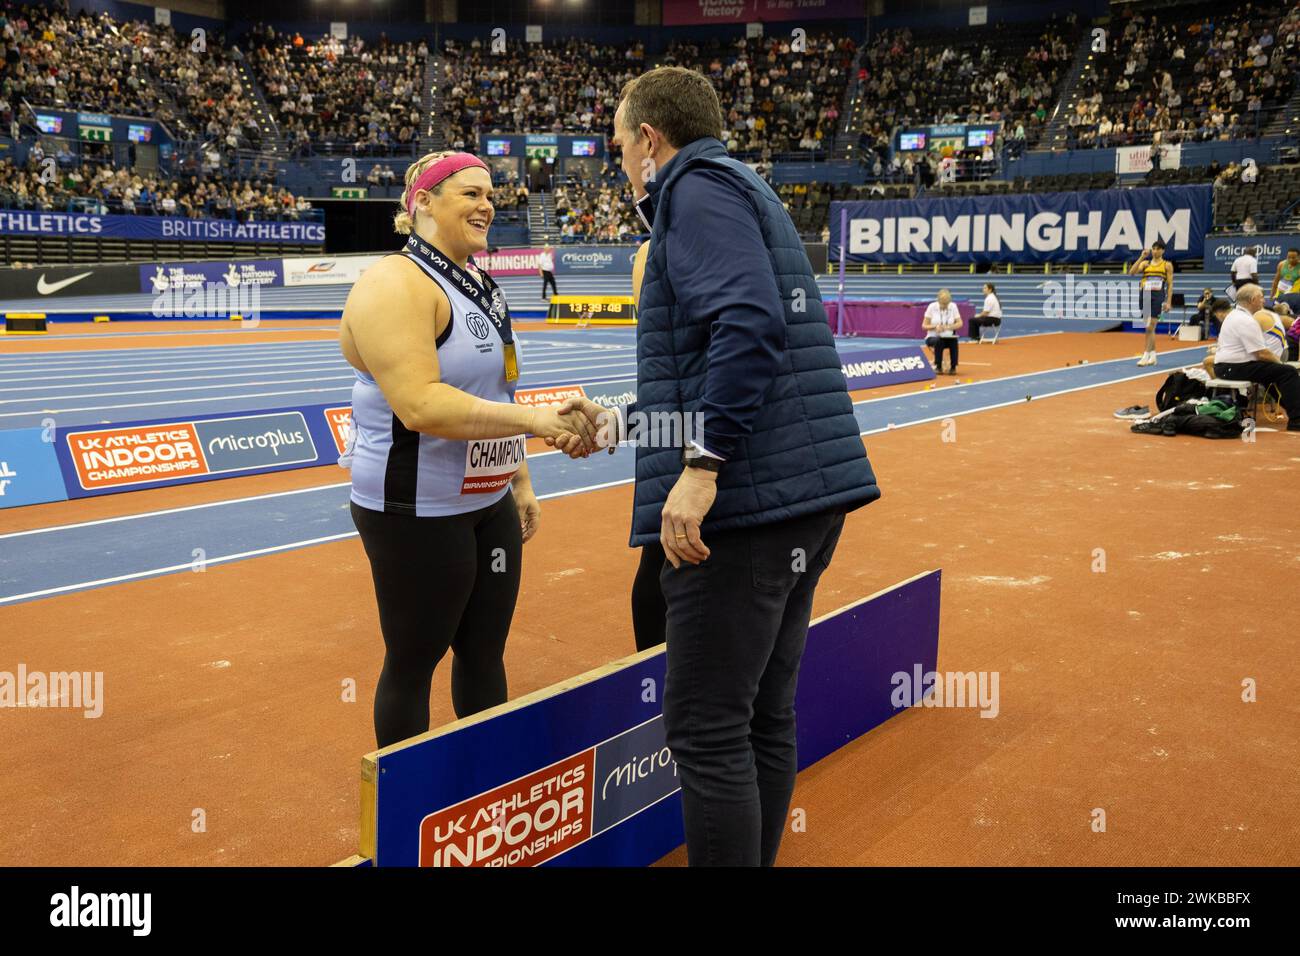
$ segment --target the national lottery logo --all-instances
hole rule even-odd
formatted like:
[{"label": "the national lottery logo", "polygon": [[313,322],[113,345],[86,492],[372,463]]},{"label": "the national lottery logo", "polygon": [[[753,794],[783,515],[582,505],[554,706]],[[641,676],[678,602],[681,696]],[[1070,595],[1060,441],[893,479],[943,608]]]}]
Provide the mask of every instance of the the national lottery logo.
[{"label": "the national lottery logo", "polygon": [[489,324],[486,318],[482,314],[475,312],[471,312],[466,314],[465,320],[467,328],[474,337],[480,340],[487,340],[489,333]]},{"label": "the national lottery logo", "polygon": [[229,268],[224,274],[224,278],[228,286],[235,287],[239,285],[240,281],[240,277],[238,267],[233,263],[229,263]]}]

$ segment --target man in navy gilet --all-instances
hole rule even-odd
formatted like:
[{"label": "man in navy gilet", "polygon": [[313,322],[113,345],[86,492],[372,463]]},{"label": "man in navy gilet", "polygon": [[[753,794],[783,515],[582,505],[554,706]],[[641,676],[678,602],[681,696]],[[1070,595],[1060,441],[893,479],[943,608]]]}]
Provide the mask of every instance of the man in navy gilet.
[{"label": "man in navy gilet", "polygon": [[[665,558],[659,578],[666,606],[667,674],[663,700],[666,735],[680,774],[689,862],[693,865],[772,865],[784,830],[796,772],[794,696],[816,585],[836,549],[846,513],[879,497],[809,260],[790,217],[770,187],[747,166],[729,157],[720,139],[723,119],[716,92],[704,75],[678,67],[661,67],[626,84],[616,113],[614,139],[651,235],[637,318],[637,405],[627,410],[637,454],[631,546],[662,546]],[[672,428],[652,428],[637,437],[638,424],[684,420],[676,441],[665,440]]]}]

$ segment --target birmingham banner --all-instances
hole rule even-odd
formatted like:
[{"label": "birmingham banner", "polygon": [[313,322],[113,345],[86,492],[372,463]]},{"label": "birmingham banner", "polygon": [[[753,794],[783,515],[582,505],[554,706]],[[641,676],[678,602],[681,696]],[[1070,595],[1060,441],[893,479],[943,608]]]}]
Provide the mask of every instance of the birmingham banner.
[{"label": "birmingham banner", "polygon": [[[935,263],[939,262],[1024,263],[1111,261],[1134,259],[1157,238],[1166,244],[1166,257],[1172,260],[1201,258],[1205,234],[1212,224],[1211,185],[1184,186],[977,197],[831,203],[829,259],[836,261],[842,240],[846,242],[846,261],[885,263]],[[847,228],[841,237],[841,209],[848,210]]]},{"label": "birmingham banner", "polygon": [[320,222],[273,222],[257,221],[239,222],[232,219],[193,219],[177,217],[46,212],[23,210],[0,210],[0,234],[146,240],[175,240],[285,244],[324,244],[325,226]]}]

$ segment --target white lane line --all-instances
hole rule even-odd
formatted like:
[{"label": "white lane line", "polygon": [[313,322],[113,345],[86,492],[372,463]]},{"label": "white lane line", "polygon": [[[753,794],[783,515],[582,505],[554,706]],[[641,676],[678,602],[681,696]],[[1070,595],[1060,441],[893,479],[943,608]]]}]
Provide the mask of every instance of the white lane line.
[{"label": "white lane line", "polygon": [[[300,334],[312,332],[337,332],[337,326],[298,329],[292,328],[262,328],[198,329],[166,331],[138,331],[130,332],[116,331],[97,333],[74,333],[70,334],[54,333],[44,342],[67,340],[108,339],[116,340],[120,338],[181,335],[229,334],[238,333],[279,333]],[[269,343],[249,343],[253,344],[271,344]]]},{"label": "white lane line", "polygon": [[[189,391],[204,391],[216,393],[223,389],[304,383],[347,381],[350,388],[356,377],[351,374],[303,378],[290,378],[227,383],[222,385],[207,384],[194,386],[104,392],[100,391],[85,396],[54,395],[31,396],[13,399],[0,399],[0,405],[65,400],[76,398],[95,398],[116,397],[132,395],[171,394]],[[222,398],[220,394],[214,394],[214,398]]]},{"label": "white lane line", "polygon": [[[190,374],[173,378],[164,378],[142,379],[134,375],[127,376],[124,382],[108,381],[91,383],[83,380],[92,378],[121,377],[126,373],[93,373],[88,375],[35,376],[24,379],[14,379],[10,381],[40,381],[45,382],[67,380],[76,380],[89,386],[108,386],[127,383],[138,384],[177,381],[193,381],[196,375]],[[341,358],[337,362],[329,361],[290,363],[271,367],[288,369],[290,365],[295,366],[313,366],[309,368],[296,368],[296,371],[322,371],[337,365],[351,369]],[[258,370],[245,369],[244,371],[219,374],[205,374],[200,377],[204,380],[211,380],[241,377],[256,374]],[[6,393],[12,391],[28,391],[40,388],[42,386],[27,386],[12,388],[9,381],[0,381],[0,385]],[[229,368],[229,366],[215,366],[212,368]],[[153,370],[136,374],[151,374]],[[159,369],[158,373],[172,369]],[[189,372],[196,372],[201,370],[194,369]]]},{"label": "white lane line", "polygon": [[[1008,401],[942,414],[919,420],[910,420],[900,425],[882,427],[861,432],[862,436],[872,435],[904,428],[1001,408],[1029,404],[1023,399],[1014,399]],[[1158,374],[1168,374],[1169,369],[1151,371],[1139,373],[1118,379],[1068,388],[1032,396],[1032,401],[1123,383]]]},{"label": "white lane line", "polygon": [[[193,569],[195,561],[155,568],[111,577],[83,581],[25,593],[0,597],[0,605],[40,598]],[[203,563],[205,567],[353,538],[357,536],[357,531],[351,531],[204,559]],[[628,484],[635,479],[628,478],[540,495],[538,500],[548,500]],[[338,485],[328,485],[310,489],[302,489],[295,493],[338,487]],[[274,496],[258,496],[240,501]],[[62,527],[80,527],[85,525],[70,525]],[[27,534],[36,532],[19,532],[18,534]],[[177,511],[191,509],[171,509]]]},{"label": "white lane line", "polygon": [[[338,332],[337,326],[308,329],[295,329],[252,327],[234,327],[228,329],[153,331],[124,332],[112,331],[102,333],[70,334],[52,333],[43,339],[38,336],[0,337],[0,342],[10,341],[16,343],[41,345],[66,340],[115,341],[122,338],[160,336],[183,336],[216,334],[283,333],[297,334],[307,332]],[[122,350],[131,353],[155,354],[165,352],[189,351],[197,348],[219,350],[243,348],[257,348],[292,347],[338,341],[335,339],[316,339],[302,342],[215,342],[211,344],[195,343],[177,346],[143,346]],[[35,353],[39,355],[64,356],[101,355],[105,352],[100,348],[79,348]],[[1,358],[27,358],[31,355],[5,354]]]},{"label": "white lane line", "polygon": [[[80,582],[21,594],[0,597],[0,605],[112,584],[121,583],[157,575],[192,569],[195,562],[190,562],[111,577]],[[204,566],[225,563],[249,557],[260,556],[353,537],[358,534],[354,531],[234,554],[204,559]]]},{"label": "white lane line", "polygon": [[[167,361],[167,368],[149,368],[165,358],[137,364],[125,362],[105,365],[34,365],[30,367],[0,369],[0,382],[43,380],[60,378],[101,377],[125,374],[152,374],[183,369],[188,372],[212,370],[225,370],[235,367],[246,370],[261,368],[271,370],[302,365],[317,365],[324,363],[346,366],[346,361],[335,347],[327,352],[305,355],[301,352],[286,354],[282,359],[301,359],[301,361],[286,361],[262,354],[255,356],[257,361],[235,361],[241,357],[232,357],[219,364],[201,364],[220,360],[222,358],[205,356],[188,361],[183,360]],[[545,365],[557,362],[581,360],[593,357],[584,352],[564,355],[548,353],[546,359],[538,359],[527,364]],[[75,375],[54,376],[46,375],[32,376],[31,372],[74,371]],[[8,376],[26,374],[28,378],[8,378]],[[94,371],[105,368],[110,371]]]},{"label": "white lane line", "polygon": [[[34,363],[30,366],[0,368],[0,376],[38,372],[61,372],[65,371],[86,372],[107,371],[111,372],[136,371],[147,374],[152,372],[183,368],[273,367],[290,363],[295,360],[320,361],[333,357],[343,362],[343,357],[335,346],[328,350],[298,351],[274,355],[263,353],[253,356],[222,356],[206,355],[198,356],[193,354],[188,358],[161,356],[138,362],[118,361],[105,364],[68,364]],[[155,368],[161,363],[166,364],[166,369]],[[105,357],[102,353],[98,356],[102,361]]]},{"label": "white lane line", "polygon": [[[143,512],[81,522],[51,526],[0,534],[0,540],[23,537],[29,535],[91,527],[119,522],[187,512],[230,505],[309,493],[332,488],[350,487],[351,481],[345,481],[310,487],[221,500],[192,505]],[[559,453],[552,451],[547,454]]]},{"label": "white lane line", "polygon": [[[27,416],[38,414],[62,414],[74,412],[97,411],[128,408],[149,407],[190,404],[212,401],[211,396],[187,399],[79,407],[55,409],[47,409],[0,413],[0,418]],[[344,387],[332,388],[320,388],[254,393],[238,395],[220,396],[221,401],[230,401],[251,398],[260,398],[284,395],[301,395],[323,393],[352,392],[352,384]],[[237,412],[242,410],[223,409],[213,414],[224,414],[229,411]]]}]

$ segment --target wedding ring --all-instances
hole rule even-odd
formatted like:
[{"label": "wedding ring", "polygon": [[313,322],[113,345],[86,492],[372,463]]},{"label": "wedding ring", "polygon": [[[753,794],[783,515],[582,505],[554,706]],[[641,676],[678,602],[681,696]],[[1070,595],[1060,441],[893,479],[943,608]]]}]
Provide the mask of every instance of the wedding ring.
[{"label": "wedding ring", "polygon": [[687,535],[685,534],[678,534],[674,537],[678,539],[683,539],[687,537]]}]

